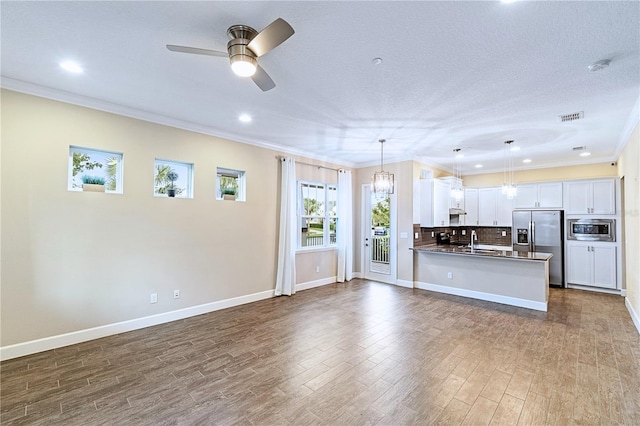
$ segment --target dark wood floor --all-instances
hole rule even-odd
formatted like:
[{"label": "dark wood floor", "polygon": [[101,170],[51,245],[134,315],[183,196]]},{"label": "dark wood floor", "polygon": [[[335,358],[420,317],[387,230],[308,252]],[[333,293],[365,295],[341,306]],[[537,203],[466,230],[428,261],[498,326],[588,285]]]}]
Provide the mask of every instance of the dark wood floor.
[{"label": "dark wood floor", "polygon": [[640,425],[640,338],[620,297],[575,290],[552,290],[548,314],[534,311],[360,280],[303,291],[292,297],[276,298],[4,362],[1,366],[1,425],[32,424],[96,425],[325,424],[337,425],[468,424],[613,424]]}]

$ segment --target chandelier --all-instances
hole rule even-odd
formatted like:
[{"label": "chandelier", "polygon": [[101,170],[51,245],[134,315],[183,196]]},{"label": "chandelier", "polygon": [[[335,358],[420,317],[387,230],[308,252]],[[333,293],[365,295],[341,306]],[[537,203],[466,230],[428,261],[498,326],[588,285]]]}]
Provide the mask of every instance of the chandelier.
[{"label": "chandelier", "polygon": [[372,178],[371,187],[371,191],[375,196],[377,198],[387,198],[389,195],[394,193],[394,174],[384,171],[383,164],[383,148],[385,139],[380,139],[379,141],[381,145],[381,167],[379,172],[375,172]]},{"label": "chandelier", "polygon": [[511,199],[515,198],[517,193],[517,189],[514,180],[514,176],[512,152],[511,144],[515,141],[509,140],[504,142],[505,146],[503,179],[502,194],[506,196],[507,199]]},{"label": "chandelier", "polygon": [[451,196],[457,201],[461,201],[464,197],[464,192],[462,186],[462,179],[461,172],[460,159],[464,156],[460,153],[461,149],[457,148],[453,150],[454,154],[453,181],[451,189]]}]

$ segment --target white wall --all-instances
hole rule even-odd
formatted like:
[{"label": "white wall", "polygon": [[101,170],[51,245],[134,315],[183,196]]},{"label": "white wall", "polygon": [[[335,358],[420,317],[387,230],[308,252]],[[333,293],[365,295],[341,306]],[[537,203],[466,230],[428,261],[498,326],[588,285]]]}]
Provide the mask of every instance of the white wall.
[{"label": "white wall", "polygon": [[634,320],[636,326],[640,333],[640,270],[638,266],[640,262],[640,143],[640,125],[636,124],[635,129],[632,133],[618,161],[619,175],[624,178],[624,206],[623,219],[625,230],[623,239],[625,260],[625,280],[627,292],[626,300],[627,306]]},{"label": "white wall", "polygon": [[[274,287],[277,247],[279,164],[275,151],[5,90],[2,94],[1,222],[1,347],[12,345],[249,295],[270,294]],[[67,186],[69,144],[124,153],[124,194],[69,192]],[[155,157],[194,163],[194,199],[160,198],[153,197],[153,171]],[[216,166],[246,171],[247,190],[246,203],[215,200]],[[306,255],[299,263],[301,279],[335,277],[335,250]],[[301,173],[308,179],[321,180],[326,177],[316,167]],[[321,273],[306,273],[306,265],[322,265]],[[158,304],[149,304],[150,293],[158,293]],[[172,299],[173,289],[181,289],[181,299]]]}]

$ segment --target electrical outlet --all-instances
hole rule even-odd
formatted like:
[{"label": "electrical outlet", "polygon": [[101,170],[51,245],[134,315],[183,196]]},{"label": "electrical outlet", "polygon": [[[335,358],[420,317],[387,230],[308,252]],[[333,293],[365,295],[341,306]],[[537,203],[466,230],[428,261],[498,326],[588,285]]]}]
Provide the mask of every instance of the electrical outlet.
[{"label": "electrical outlet", "polygon": [[466,230],[462,229],[464,230],[461,230],[461,235],[464,235],[462,236],[466,235]]},{"label": "electrical outlet", "polygon": [[176,299],[180,298],[180,290],[174,290],[173,294],[173,298]]},{"label": "electrical outlet", "polygon": [[434,238],[435,236],[435,232],[432,231],[431,233],[431,237]]},{"label": "electrical outlet", "polygon": [[150,303],[153,304],[157,303],[157,293],[152,293],[150,296]]},{"label": "electrical outlet", "polygon": [[415,233],[414,236],[415,239],[419,239],[419,233]]},{"label": "electrical outlet", "polygon": [[452,232],[452,236],[453,234],[455,236],[456,234],[456,230],[453,230]]},{"label": "electrical outlet", "polygon": [[501,234],[503,236],[501,237],[506,237],[507,234],[506,231],[503,230]]},{"label": "electrical outlet", "polygon": [[448,272],[447,274],[447,278],[450,279],[452,279],[452,272]]},{"label": "electrical outlet", "polygon": [[319,273],[320,271],[320,267],[318,266],[316,266],[316,273]]}]

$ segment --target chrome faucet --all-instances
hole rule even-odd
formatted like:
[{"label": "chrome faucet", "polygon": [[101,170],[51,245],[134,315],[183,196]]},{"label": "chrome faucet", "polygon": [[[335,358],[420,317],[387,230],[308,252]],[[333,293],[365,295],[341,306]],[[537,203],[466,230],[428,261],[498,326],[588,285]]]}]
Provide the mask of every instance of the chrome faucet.
[{"label": "chrome faucet", "polygon": [[471,249],[474,249],[474,239],[477,243],[477,234],[475,230],[472,230],[471,233],[471,240],[470,245]]}]

